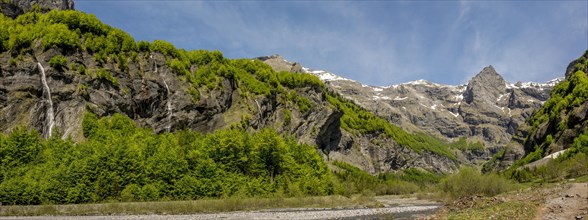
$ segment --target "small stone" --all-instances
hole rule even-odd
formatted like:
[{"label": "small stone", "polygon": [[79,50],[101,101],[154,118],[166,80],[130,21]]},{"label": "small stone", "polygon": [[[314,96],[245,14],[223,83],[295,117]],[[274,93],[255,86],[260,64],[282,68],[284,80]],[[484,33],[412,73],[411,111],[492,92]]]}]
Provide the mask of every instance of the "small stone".
[{"label": "small stone", "polygon": [[575,218],[576,220],[580,220],[584,218],[581,216],[576,216]]}]

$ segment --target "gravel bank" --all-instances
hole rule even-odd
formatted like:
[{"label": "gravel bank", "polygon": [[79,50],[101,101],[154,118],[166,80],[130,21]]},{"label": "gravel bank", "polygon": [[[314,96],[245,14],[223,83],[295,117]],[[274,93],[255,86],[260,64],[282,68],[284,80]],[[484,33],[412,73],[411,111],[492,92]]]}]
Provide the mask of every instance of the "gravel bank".
[{"label": "gravel bank", "polygon": [[209,214],[177,215],[138,215],[116,216],[45,216],[23,217],[0,217],[0,219],[33,220],[47,219],[82,220],[108,220],[112,219],[119,220],[167,220],[171,219],[188,220],[228,219],[226,220],[239,219],[327,219],[338,219],[343,218],[347,219],[355,217],[368,216],[373,216],[417,212],[432,212],[440,207],[439,205],[419,205],[415,206],[403,206],[379,208],[345,209],[338,210],[334,209],[318,210],[277,211],[263,211],[241,212],[236,212]]}]

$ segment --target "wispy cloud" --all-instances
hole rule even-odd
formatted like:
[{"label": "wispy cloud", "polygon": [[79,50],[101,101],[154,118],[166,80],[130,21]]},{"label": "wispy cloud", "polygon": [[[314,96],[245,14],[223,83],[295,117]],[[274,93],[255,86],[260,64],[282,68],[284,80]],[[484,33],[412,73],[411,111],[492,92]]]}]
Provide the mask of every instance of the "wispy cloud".
[{"label": "wispy cloud", "polygon": [[93,13],[110,24],[128,31],[137,39],[165,39],[185,49],[218,49],[230,58],[251,57],[280,53],[290,60],[300,62],[308,67],[327,70],[368,84],[389,85],[421,78],[447,84],[464,83],[485,66],[492,65],[510,81],[544,81],[562,74],[567,62],[581,54],[588,46],[588,2],[481,2],[471,1],[449,2],[329,2],[283,1],[276,2],[256,1],[231,2],[201,1],[182,1],[168,2],[146,1],[117,2],[113,1],[87,3],[82,1],[76,5],[79,9]]}]

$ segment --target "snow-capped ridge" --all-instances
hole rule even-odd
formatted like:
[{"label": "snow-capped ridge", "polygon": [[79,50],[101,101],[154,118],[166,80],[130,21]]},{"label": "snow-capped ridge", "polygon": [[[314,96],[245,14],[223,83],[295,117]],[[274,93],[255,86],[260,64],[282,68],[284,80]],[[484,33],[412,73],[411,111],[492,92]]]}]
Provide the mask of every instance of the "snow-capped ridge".
[{"label": "snow-capped ridge", "polygon": [[506,87],[510,89],[517,88],[521,89],[522,88],[534,88],[542,90],[546,87],[550,88],[553,87],[565,79],[563,77],[559,77],[554,79],[553,79],[546,82],[547,83],[529,82],[520,82],[520,81],[514,84],[508,83],[507,82]]},{"label": "snow-capped ridge", "polygon": [[322,70],[313,70],[309,68],[304,67],[302,68],[303,72],[311,74],[317,76],[320,80],[325,81],[335,81],[340,80],[347,81],[351,81],[355,82],[354,80],[348,79],[329,72]]}]

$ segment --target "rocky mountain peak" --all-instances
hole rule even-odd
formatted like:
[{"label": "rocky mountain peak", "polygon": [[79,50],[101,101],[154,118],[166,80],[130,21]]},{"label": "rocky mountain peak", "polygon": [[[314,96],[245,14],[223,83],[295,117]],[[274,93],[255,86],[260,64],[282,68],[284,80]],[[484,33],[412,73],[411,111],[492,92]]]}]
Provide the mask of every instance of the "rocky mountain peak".
[{"label": "rocky mountain peak", "polygon": [[74,10],[74,4],[73,0],[9,0],[7,1],[2,1],[0,4],[0,9],[1,13],[8,17],[15,18],[22,14],[28,12],[33,11],[36,4],[42,12],[47,12],[51,10]]},{"label": "rocky mountain peak", "polygon": [[503,93],[506,88],[507,83],[501,75],[497,73],[495,69],[491,66],[486,67],[479,73],[475,76],[468,82],[466,91],[464,95],[464,99],[466,103],[470,104],[475,101],[487,101],[494,100]]},{"label": "rocky mountain peak", "polygon": [[268,56],[264,56],[255,58],[268,64],[277,71],[285,71],[298,73],[302,72],[302,67],[299,63],[295,62],[291,62],[285,59],[285,58],[278,54],[273,54],[275,55]]}]

